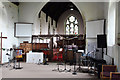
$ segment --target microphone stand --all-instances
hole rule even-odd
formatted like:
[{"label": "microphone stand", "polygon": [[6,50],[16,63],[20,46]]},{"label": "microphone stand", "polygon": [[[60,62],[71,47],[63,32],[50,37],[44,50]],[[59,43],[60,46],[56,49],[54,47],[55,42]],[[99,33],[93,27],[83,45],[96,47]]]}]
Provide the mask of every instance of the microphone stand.
[{"label": "microphone stand", "polygon": [[76,57],[76,49],[73,48],[73,56],[74,60],[73,58],[74,62],[74,70],[72,74],[75,75],[77,75],[76,70],[76,59],[75,61]]}]

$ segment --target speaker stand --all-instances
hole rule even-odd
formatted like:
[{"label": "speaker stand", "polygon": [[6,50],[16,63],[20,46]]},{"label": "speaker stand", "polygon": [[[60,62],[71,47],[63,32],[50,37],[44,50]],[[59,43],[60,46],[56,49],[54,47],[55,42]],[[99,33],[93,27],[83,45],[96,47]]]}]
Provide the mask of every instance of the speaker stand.
[{"label": "speaker stand", "polygon": [[105,48],[102,48],[102,60],[104,57],[104,52],[103,49]]},{"label": "speaker stand", "polygon": [[75,75],[77,75],[76,70],[76,66],[75,65],[77,64],[74,64],[74,70],[72,74]]}]

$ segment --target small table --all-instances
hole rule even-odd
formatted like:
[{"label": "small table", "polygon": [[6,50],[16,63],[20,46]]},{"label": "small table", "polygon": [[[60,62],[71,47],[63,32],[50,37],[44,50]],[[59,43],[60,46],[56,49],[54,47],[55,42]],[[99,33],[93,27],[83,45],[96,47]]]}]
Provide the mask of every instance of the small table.
[{"label": "small table", "polygon": [[31,53],[27,53],[27,57],[26,55],[27,60],[26,63],[39,63],[40,60],[40,63],[43,63],[43,52],[33,52]]}]

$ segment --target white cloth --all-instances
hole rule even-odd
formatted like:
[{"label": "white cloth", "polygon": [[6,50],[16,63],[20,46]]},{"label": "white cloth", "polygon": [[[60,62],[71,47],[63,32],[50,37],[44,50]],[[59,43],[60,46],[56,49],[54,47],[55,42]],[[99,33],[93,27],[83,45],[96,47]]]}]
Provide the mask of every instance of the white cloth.
[{"label": "white cloth", "polygon": [[43,63],[43,52],[33,52],[31,53],[27,53],[27,59],[26,63],[39,63],[40,60],[40,63]]}]

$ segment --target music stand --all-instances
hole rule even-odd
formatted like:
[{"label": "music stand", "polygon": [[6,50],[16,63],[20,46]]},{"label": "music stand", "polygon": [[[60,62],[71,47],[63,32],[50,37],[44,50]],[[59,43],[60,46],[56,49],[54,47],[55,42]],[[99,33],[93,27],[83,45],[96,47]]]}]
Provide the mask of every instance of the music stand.
[{"label": "music stand", "polygon": [[50,65],[48,64],[46,58],[47,60],[47,53],[45,51],[43,55],[44,55],[44,61],[43,65]]}]

